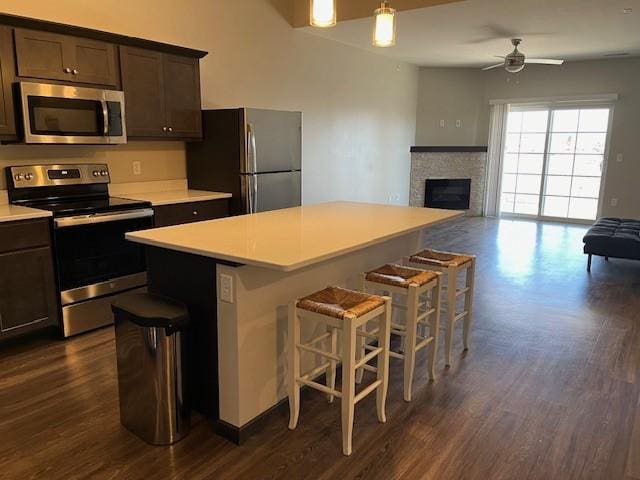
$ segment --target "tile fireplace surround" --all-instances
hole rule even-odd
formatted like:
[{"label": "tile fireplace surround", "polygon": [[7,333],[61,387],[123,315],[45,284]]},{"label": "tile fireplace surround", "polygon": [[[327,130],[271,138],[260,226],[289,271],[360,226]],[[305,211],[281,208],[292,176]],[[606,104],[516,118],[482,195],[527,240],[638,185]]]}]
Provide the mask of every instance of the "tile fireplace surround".
[{"label": "tile fireplace surround", "polygon": [[456,179],[471,178],[471,189],[470,208],[467,212],[467,216],[482,216],[485,197],[487,158],[487,147],[411,147],[410,197],[410,206],[424,206],[425,194],[425,179]]}]

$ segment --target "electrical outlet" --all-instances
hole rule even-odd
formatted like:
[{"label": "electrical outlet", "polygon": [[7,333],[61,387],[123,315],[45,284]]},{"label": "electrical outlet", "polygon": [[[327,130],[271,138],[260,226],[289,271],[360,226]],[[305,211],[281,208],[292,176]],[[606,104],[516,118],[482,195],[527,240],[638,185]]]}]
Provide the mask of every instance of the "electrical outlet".
[{"label": "electrical outlet", "polygon": [[233,277],[229,275],[225,274],[220,274],[220,299],[225,302],[229,303],[233,303]]},{"label": "electrical outlet", "polygon": [[136,175],[141,175],[142,171],[141,166],[141,162],[139,161],[134,161],[132,165],[133,165],[133,174]]},{"label": "electrical outlet", "polygon": [[622,153],[618,153],[616,156],[616,161],[619,163],[623,162],[623,155]]},{"label": "electrical outlet", "polygon": [[441,119],[439,123],[440,127],[440,128],[444,128],[445,126],[445,121],[443,118],[442,121]]},{"label": "electrical outlet", "polygon": [[618,199],[616,198],[612,198],[610,202],[611,207],[617,207],[618,203]]},{"label": "electrical outlet", "polygon": [[457,128],[461,128],[461,120],[457,119],[459,120],[456,120],[456,126]]}]

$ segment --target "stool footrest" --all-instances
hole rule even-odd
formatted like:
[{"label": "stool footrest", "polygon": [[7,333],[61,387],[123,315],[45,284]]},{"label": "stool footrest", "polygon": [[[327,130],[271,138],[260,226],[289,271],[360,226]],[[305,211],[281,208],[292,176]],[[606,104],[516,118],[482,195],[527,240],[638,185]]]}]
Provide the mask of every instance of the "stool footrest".
[{"label": "stool footrest", "polygon": [[415,350],[416,352],[425,347],[429,344],[434,340],[434,337],[430,337],[432,336],[424,338],[420,343],[419,343],[416,345]]},{"label": "stool footrest", "polygon": [[432,314],[435,313],[435,308],[431,308],[417,317],[417,322],[419,323],[423,320],[425,319]]},{"label": "stool footrest", "polygon": [[365,370],[370,371],[376,373],[378,372],[377,368],[367,364],[363,364],[361,368]]},{"label": "stool footrest", "polygon": [[382,384],[382,380],[376,380],[356,395],[354,399],[354,404],[356,404],[370,393],[380,386]]},{"label": "stool footrest", "polygon": [[333,389],[321,384],[314,381],[300,378],[296,381],[305,385],[333,396],[340,398],[342,398],[342,394],[340,391]]},{"label": "stool footrest", "polygon": [[383,351],[383,347],[374,347],[372,350],[356,363],[354,368],[357,369],[361,368],[364,364],[366,364],[372,359],[378,355]]},{"label": "stool footrest", "polygon": [[306,380],[312,379],[329,368],[331,365],[330,361],[325,363],[315,368],[300,376],[299,379]]},{"label": "stool footrest", "polygon": [[466,310],[464,311],[459,313],[455,315],[454,320],[454,322],[468,315],[468,311]]},{"label": "stool footrest", "polygon": [[297,344],[297,348],[331,359],[337,361],[341,361],[341,357],[339,355],[328,352],[314,347],[309,346],[309,344]]}]

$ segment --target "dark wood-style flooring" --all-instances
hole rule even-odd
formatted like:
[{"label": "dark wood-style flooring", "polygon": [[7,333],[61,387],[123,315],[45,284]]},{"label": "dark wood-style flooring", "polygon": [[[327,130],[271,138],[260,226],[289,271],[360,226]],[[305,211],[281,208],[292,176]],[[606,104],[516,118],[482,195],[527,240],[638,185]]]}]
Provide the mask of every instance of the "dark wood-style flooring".
[{"label": "dark wood-style flooring", "polygon": [[293,433],[287,429],[287,413],[277,413],[262,432],[240,447],[212,434],[208,423],[200,421],[185,440],[170,448],[147,446],[119,425],[113,330],[105,329],[66,341],[39,340],[27,345],[0,347],[0,478],[80,479],[356,479],[640,479],[640,262],[594,259],[593,274],[587,275],[581,240],[585,230],[582,226],[475,218],[463,220],[430,230],[427,236],[429,246],[477,253],[478,259],[475,327],[471,350],[463,355],[458,334],[455,364],[447,371],[440,360],[438,381],[426,383],[425,355],[420,355],[412,404],[402,401],[402,366],[393,360],[386,424],[377,423],[373,395],[356,407],[353,455],[348,458],[341,455],[339,404],[328,405],[323,394],[309,391],[304,398],[299,426]]}]

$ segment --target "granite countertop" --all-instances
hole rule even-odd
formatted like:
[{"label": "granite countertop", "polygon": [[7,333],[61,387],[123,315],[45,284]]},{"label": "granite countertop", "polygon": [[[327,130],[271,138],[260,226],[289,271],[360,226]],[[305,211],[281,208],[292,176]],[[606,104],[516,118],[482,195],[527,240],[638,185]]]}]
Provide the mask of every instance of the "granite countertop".
[{"label": "granite countertop", "polygon": [[392,239],[464,215],[464,212],[459,211],[350,202],[332,202],[316,205],[297,207],[280,210],[127,233],[126,239],[142,244],[234,262],[282,271],[291,271]]},{"label": "granite countertop", "polygon": [[185,203],[223,199],[232,197],[233,196],[229,193],[185,189],[183,190],[177,190],[154,192],[146,192],[116,195],[119,197],[134,200],[150,202],[153,206],[170,205],[170,204]]},{"label": "granite countertop", "polygon": [[0,222],[6,222],[51,217],[52,213],[49,211],[7,204],[0,204]]}]

